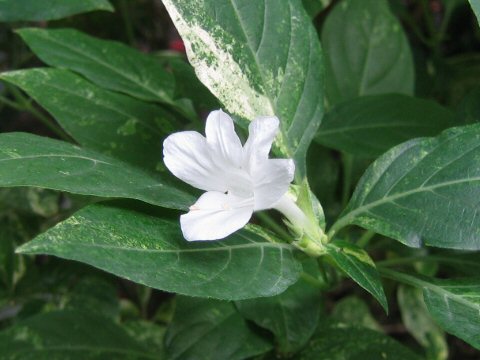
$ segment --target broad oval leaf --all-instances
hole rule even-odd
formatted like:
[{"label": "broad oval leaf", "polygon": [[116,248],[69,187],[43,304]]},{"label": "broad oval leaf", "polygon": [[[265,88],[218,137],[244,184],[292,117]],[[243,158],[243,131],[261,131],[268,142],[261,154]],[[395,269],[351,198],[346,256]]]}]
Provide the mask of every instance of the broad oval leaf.
[{"label": "broad oval leaf", "polygon": [[93,205],[83,209],[19,249],[19,253],[40,254],[47,254],[83,262],[128,279],[151,287],[184,295],[233,300],[276,295],[297,281],[302,267],[294,257],[293,247],[287,244],[275,243],[251,230],[241,230],[223,241],[188,243],[182,236],[178,221],[170,221],[119,208],[97,205]]},{"label": "broad oval leaf", "polygon": [[[245,300],[236,302],[236,306],[244,317],[254,322],[259,326],[270,330],[275,336],[278,352],[285,354],[294,353],[303,347],[313,334],[318,324],[321,307],[322,294],[319,288],[308,283],[301,279],[284,292],[276,296]],[[316,274],[319,272],[317,262],[313,259],[310,263],[306,263],[309,269],[313,268]]]},{"label": "broad oval leaf", "polygon": [[394,146],[413,138],[425,136],[434,136],[455,124],[453,112],[433,101],[420,99],[399,94],[388,94],[359,97],[339,104],[326,114],[317,132],[316,141],[325,146],[358,156],[373,157],[379,156]]},{"label": "broad oval leaf", "polygon": [[25,133],[5,133],[0,135],[0,161],[1,165],[0,180],[0,187],[34,186],[99,197],[128,198],[140,200],[155,205],[177,209],[185,209],[194,202],[195,198],[188,193],[177,189],[171,185],[169,181],[159,174],[154,175],[126,163],[91,150],[83,149],[65,142]]},{"label": "broad oval leaf", "polygon": [[162,169],[162,140],[170,133],[174,131],[175,118],[160,107],[100,88],[81,77],[67,70],[48,68],[21,70],[1,74],[0,78],[18,86],[54,116],[64,130],[83,146],[111,155],[138,166],[146,167],[150,170]]},{"label": "broad oval leaf", "polygon": [[16,323],[0,333],[0,354],[3,359],[34,360],[62,359],[77,360],[121,359],[129,360],[159,359],[156,349],[149,349],[140,344],[119,325],[109,319],[89,312],[64,310],[41,314]]},{"label": "broad oval leaf", "polygon": [[422,360],[415,353],[392,338],[382,333],[365,328],[353,327],[345,327],[325,326],[316,332],[316,337],[309,343],[308,347],[298,355],[295,359],[302,360],[359,360],[363,359],[367,360]]},{"label": "broad oval leaf", "polygon": [[467,342],[475,348],[480,349],[480,279],[478,276],[469,278],[451,279],[433,279],[418,275],[412,275],[383,268],[381,271],[383,276],[422,289],[425,303],[429,312],[437,323],[446,331],[458,337]]},{"label": "broad oval leaf", "polygon": [[444,329],[448,332],[462,339],[479,350],[480,348],[480,278],[468,279],[442,280],[436,280],[431,283],[426,283],[423,288],[424,300],[431,315],[440,325]]},{"label": "broad oval leaf", "polygon": [[326,84],[327,99],[330,105],[362,95],[370,95],[386,93],[395,93],[412,94],[414,89],[414,70],[412,54],[406,37],[403,31],[402,26],[389,9],[388,0],[344,0],[338,3],[326,19],[322,32],[322,44],[325,50]]},{"label": "broad oval leaf", "polygon": [[213,0],[202,0],[193,2],[189,0],[162,0],[185,43],[189,60],[195,68],[197,76],[224,105],[228,111],[246,120],[252,120],[259,115],[277,115],[281,121],[281,135],[278,144],[283,154],[296,159],[297,169],[301,176],[305,175],[305,153],[320,123],[323,110],[323,72],[321,51],[317,33],[304,9],[300,0],[259,0],[255,1],[245,0],[219,1]]},{"label": "broad oval leaf", "polygon": [[368,168],[360,181],[346,210],[330,230],[330,234],[349,224],[355,224],[393,238],[409,246],[418,247],[423,245],[468,250],[480,250],[480,216],[479,212],[480,184],[480,125],[476,125],[454,128],[444,131],[439,137],[413,140],[399,145],[381,157]]},{"label": "broad oval leaf", "polygon": [[208,359],[218,359],[241,360],[268,352],[272,346],[249,328],[246,322],[236,310],[232,303],[216,300],[192,298],[177,296],[174,316],[165,336],[165,341],[168,358],[173,360]]},{"label": "broad oval leaf", "polygon": [[353,244],[343,241],[337,241],[327,245],[326,248],[328,255],[330,255],[341,270],[342,270],[350,277],[362,287],[375,297],[386,311],[388,311],[388,305],[387,301],[380,278],[374,263],[366,251]]},{"label": "broad oval leaf", "polygon": [[114,9],[108,0],[84,0],[80,1],[64,0],[2,0],[0,3],[0,22],[29,21],[41,21],[58,19],[81,13],[88,12],[95,10],[99,10],[114,11]]},{"label": "broad oval leaf", "polygon": [[[172,104],[175,85],[173,75],[162,68],[160,62],[152,56],[143,53],[118,42],[103,40],[92,37],[72,29],[50,29],[29,28],[16,31],[39,58],[47,64],[51,66],[69,69],[81,74],[94,83],[104,88],[124,93],[146,101],[159,101]],[[79,85],[74,91],[83,90]]]}]

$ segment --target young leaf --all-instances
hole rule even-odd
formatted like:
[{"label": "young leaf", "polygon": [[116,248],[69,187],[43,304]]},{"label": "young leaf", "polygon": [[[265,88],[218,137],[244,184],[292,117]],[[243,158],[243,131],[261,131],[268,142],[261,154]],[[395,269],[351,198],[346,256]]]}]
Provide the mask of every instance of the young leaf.
[{"label": "young leaf", "polygon": [[432,101],[420,99],[398,94],[386,94],[360,97],[339,104],[326,114],[317,133],[316,141],[325,146],[358,156],[377,157],[396,145],[416,137],[427,136],[435,136],[443,130],[454,125],[454,115],[451,111]]},{"label": "young leaf", "polygon": [[54,116],[64,130],[83,146],[111,155],[125,161],[154,170],[162,167],[162,139],[173,131],[175,118],[160,107],[100,88],[81,77],[66,70],[49,68],[40,68],[14,71],[1,74],[0,78],[18,86]]},{"label": "young leaf", "polygon": [[34,186],[70,192],[78,194],[104,197],[137,199],[155,205],[177,209],[185,209],[195,201],[193,196],[174,187],[160,175],[153,175],[120,161],[102,154],[60,141],[25,133],[5,133],[0,135],[0,161],[2,170],[0,174],[0,187]]},{"label": "young leaf", "polygon": [[194,2],[187,0],[164,0],[163,2],[182,37],[185,43],[189,60],[195,68],[198,77],[223,104],[228,111],[246,120],[251,120],[260,115],[277,115],[281,121],[281,135],[278,145],[284,154],[295,159],[299,175],[305,176],[305,153],[319,124],[323,113],[323,71],[321,51],[316,31],[304,9],[300,0],[260,0],[256,1],[234,0],[226,2],[219,2],[215,0],[203,0]]},{"label": "young leaf", "polygon": [[325,326],[316,332],[316,337],[310,342],[308,347],[303,351],[294,359],[303,360],[316,360],[320,358],[324,360],[355,359],[366,359],[371,360],[375,359],[404,360],[421,360],[421,358],[395,340],[379,332],[364,328],[352,327],[343,327]]},{"label": "young leaf", "polygon": [[480,250],[480,219],[479,208],[480,182],[480,124],[446,130],[439,137],[412,140],[397,146],[373,163],[362,177],[347,208],[331,230],[331,234],[347,224],[355,224],[393,238],[409,246],[416,247],[426,245],[458,249],[473,250]]},{"label": "young leaf", "polygon": [[412,56],[407,39],[399,22],[389,9],[387,0],[344,0],[339,2],[328,16],[325,22],[322,33],[322,42],[326,55],[326,91],[329,104],[335,104],[358,96],[388,93],[395,93],[412,94],[414,89],[414,69]]},{"label": "young leaf", "polygon": [[[82,75],[94,83],[104,88],[124,93],[146,101],[158,101],[166,103],[173,103],[174,81],[172,74],[163,69],[159,61],[153,57],[136,50],[118,42],[102,40],[92,37],[72,29],[51,29],[27,28],[18,30],[18,33],[38,57],[47,64],[51,66],[69,69]],[[81,86],[76,86],[75,91],[82,90]]]},{"label": "young leaf", "polygon": [[[237,307],[242,315],[249,320],[253,321],[258,325],[271,331],[275,336],[278,347],[278,351],[283,354],[287,354],[295,352],[302,348],[312,335],[317,326],[320,313],[321,293],[319,289],[302,280],[300,280],[290,287],[284,292],[279,295],[272,297],[267,297],[240,301],[236,303]],[[314,264],[318,272],[318,266],[314,260]]]},{"label": "young leaf", "polygon": [[448,346],[446,341],[444,332],[438,327],[429,315],[420,289],[404,285],[400,285],[397,292],[398,304],[400,309],[403,322],[407,329],[412,335],[424,348],[427,354],[427,359],[434,360],[446,360],[448,357]]},{"label": "young leaf", "polygon": [[185,295],[233,300],[277,295],[298,280],[302,267],[294,257],[293,246],[272,242],[251,230],[241,230],[223,241],[188,243],[183,237],[180,230],[178,220],[170,221],[128,210],[100,205],[90,205],[17,250],[21,253],[53,255],[86,263],[117,275],[148,286]]},{"label": "young leaf", "polygon": [[124,329],[107,318],[87,312],[71,311],[55,311],[38,315],[16,323],[0,333],[0,353],[4,359],[105,359],[157,359],[156,349],[152,348],[148,349],[139,344],[135,339],[127,334]]},{"label": "young leaf", "polygon": [[362,287],[375,297],[386,311],[388,311],[388,305],[387,301],[380,278],[374,263],[367,253],[367,252],[353,244],[343,241],[338,241],[327,245],[327,252],[333,259],[340,269],[341,269],[350,277]]},{"label": "young leaf", "polygon": [[173,320],[167,330],[165,340],[168,358],[174,360],[181,360],[194,359],[200,356],[204,359],[222,359],[241,360],[265,353],[271,349],[271,345],[250,330],[245,321],[236,310],[233,304],[224,301],[190,298],[180,296],[176,297],[176,308]]}]

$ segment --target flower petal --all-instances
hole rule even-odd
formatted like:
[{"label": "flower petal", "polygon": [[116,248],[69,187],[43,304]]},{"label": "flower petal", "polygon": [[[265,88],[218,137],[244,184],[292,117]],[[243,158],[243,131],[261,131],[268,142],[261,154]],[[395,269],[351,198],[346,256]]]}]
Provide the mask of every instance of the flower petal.
[{"label": "flower petal", "polygon": [[254,185],[254,210],[256,211],[270,208],[287,192],[290,184],[294,177],[295,167],[293,160],[289,159],[269,159],[260,164],[257,164],[256,171],[252,174]]},{"label": "flower petal", "polygon": [[210,240],[216,240],[224,238],[246,225],[253,213],[253,199],[238,198],[229,194],[225,194],[220,192],[211,191],[203,194],[194,205],[190,207],[190,211],[180,217],[181,228],[185,239],[189,241]]},{"label": "flower petal", "polygon": [[211,147],[212,151],[226,163],[239,167],[242,165],[243,148],[240,140],[235,131],[232,118],[227,114],[221,110],[212,111],[207,118],[205,131],[208,145]]},{"label": "flower petal", "polygon": [[194,187],[207,191],[213,190],[223,192],[228,191],[226,175],[229,171],[222,167],[211,153],[205,138],[200,133],[193,131],[185,131],[172,134],[166,138],[163,144],[164,163],[167,167],[175,176]]},{"label": "flower petal", "polygon": [[249,136],[244,147],[244,165],[248,168],[256,163],[267,159],[273,142],[279,128],[279,118],[272,116],[261,116],[252,121],[249,126]]}]

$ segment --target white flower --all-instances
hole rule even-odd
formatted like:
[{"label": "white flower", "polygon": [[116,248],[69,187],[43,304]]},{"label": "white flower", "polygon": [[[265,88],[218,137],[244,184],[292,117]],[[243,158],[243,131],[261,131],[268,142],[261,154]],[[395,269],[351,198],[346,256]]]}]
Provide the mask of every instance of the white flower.
[{"label": "white flower", "polygon": [[290,159],[269,159],[268,155],[279,127],[279,120],[275,117],[258,117],[249,124],[249,136],[244,146],[235,132],[231,117],[219,109],[210,113],[206,122],[206,138],[196,131],[185,131],[172,134],[164,142],[164,161],[167,167],[176,177],[197,188],[206,191],[190,209],[188,213],[181,216],[180,221],[183,234],[188,241],[222,239],[246,225],[254,212],[274,207],[287,191],[294,176],[294,162]]}]

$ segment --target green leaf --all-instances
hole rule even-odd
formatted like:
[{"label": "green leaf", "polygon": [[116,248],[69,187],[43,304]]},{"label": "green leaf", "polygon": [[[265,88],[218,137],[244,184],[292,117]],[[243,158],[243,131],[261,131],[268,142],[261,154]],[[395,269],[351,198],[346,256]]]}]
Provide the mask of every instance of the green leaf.
[{"label": "green leaf", "polygon": [[342,324],[346,326],[355,326],[368,328],[377,331],[381,331],[382,329],[370,311],[369,307],[362,299],[352,295],[353,296],[348,296],[335,303],[335,308],[333,309],[331,317],[335,323]]},{"label": "green leaf", "polygon": [[[72,29],[47,30],[36,28],[19,29],[17,32],[33,51],[42,61],[51,66],[69,69],[78,73],[103,88],[124,93],[145,101],[160,101],[169,104],[173,102],[174,86],[174,79],[172,74],[163,69],[159,61],[152,56],[143,53],[118,42],[97,39]],[[81,86],[76,86],[75,91],[82,90]]]},{"label": "green leaf", "polygon": [[162,108],[119,94],[102,89],[85,80],[80,76],[66,70],[47,68],[40,68],[9,72],[1,74],[0,78],[21,88],[53,115],[63,128],[81,145],[113,156],[136,165],[141,165],[152,170],[163,168],[162,155],[162,139],[174,130],[174,118]]},{"label": "green leaf", "polygon": [[381,272],[383,276],[422,289],[425,303],[434,320],[446,331],[460,338],[479,350],[480,348],[480,279],[478,276],[469,278],[451,279],[446,280],[429,278],[418,275],[411,275],[384,268],[382,268]]},{"label": "green leaf", "polygon": [[478,22],[479,22],[480,25],[480,0],[469,0],[470,6],[471,4],[472,9],[474,12]]},{"label": "green leaf", "polygon": [[480,87],[476,87],[471,91],[463,98],[459,104],[456,109],[456,119],[457,123],[464,124],[469,124],[473,123],[480,122],[480,109],[478,105],[480,101]]},{"label": "green leaf", "polygon": [[36,254],[47,254],[73,260],[81,261],[117,275],[154,288],[186,295],[233,300],[276,295],[298,280],[302,267],[294,257],[293,247],[287,244],[275,243],[252,230],[241,230],[225,240],[212,242],[199,242],[189,243],[182,237],[178,220],[172,221],[150,216],[133,211],[99,205],[93,205],[85,208],[17,250],[21,253]]},{"label": "green leaf", "polygon": [[302,0],[303,5],[305,9],[312,19],[314,18],[323,10],[330,4],[331,0]]},{"label": "green leaf", "polygon": [[431,283],[425,283],[423,288],[424,300],[429,311],[432,316],[439,324],[446,331],[460,338],[479,350],[480,348],[480,278],[465,278],[467,279],[443,280],[436,280]]},{"label": "green leaf", "polygon": [[326,84],[327,100],[330,105],[359,96],[392,93],[412,94],[414,89],[414,69],[412,56],[407,39],[399,22],[391,12],[387,0],[343,0],[337,4],[328,16],[325,22],[322,33],[322,42],[326,55]]},{"label": "green leaf", "polygon": [[322,56],[317,33],[304,9],[300,0],[260,0],[256,1],[236,0],[221,2],[214,0],[204,0],[193,2],[189,0],[164,0],[163,2],[185,43],[189,59],[196,71],[198,77],[223,104],[228,111],[246,120],[251,120],[260,115],[277,115],[281,121],[281,135],[277,144],[283,154],[296,160],[298,173],[301,177],[305,175],[305,153],[320,123],[323,111],[323,75]]},{"label": "green leaf", "polygon": [[194,197],[186,192],[176,189],[160,175],[153,175],[108,156],[60,141],[25,133],[5,133],[0,135],[0,161],[1,165],[0,182],[0,187],[35,186],[86,195],[104,197],[137,199],[155,205],[178,209],[185,209],[194,202]]},{"label": "green leaf", "polygon": [[80,1],[64,0],[0,0],[0,22],[27,21],[41,21],[58,19],[81,13],[99,10],[114,11],[114,9],[108,0],[84,0]]},{"label": "green leaf", "polygon": [[[271,331],[275,336],[278,347],[278,351],[283,354],[287,354],[295,352],[305,345],[308,340],[313,334],[317,326],[320,314],[321,294],[319,289],[302,280],[300,280],[290,287],[284,292],[274,297],[262,298],[240,301],[236,303],[237,307],[242,315],[249,320],[253,321],[258,325]],[[316,267],[318,273],[318,265],[314,262]]]},{"label": "green leaf", "polygon": [[118,325],[106,318],[86,312],[68,311],[56,311],[38,315],[17,323],[4,331],[0,332],[0,353],[4,359],[32,360],[63,359],[95,360],[106,359],[158,359],[155,349],[146,349],[138,343],[131,337]]},{"label": "green leaf", "polygon": [[393,238],[409,246],[416,247],[423,245],[470,250],[480,250],[480,219],[478,199],[480,195],[480,124],[446,130],[439,137],[412,140],[397,146],[372,164],[361,179],[346,210],[330,231],[331,235],[346,224],[355,224]]},{"label": "green leaf", "polygon": [[407,329],[412,335],[424,348],[427,354],[427,359],[436,360],[446,360],[448,357],[448,346],[446,341],[444,332],[439,328],[428,314],[423,298],[421,290],[411,286],[399,285],[397,295],[398,303],[401,313],[403,323]]},{"label": "green leaf", "polygon": [[316,360],[320,358],[323,360],[360,360],[364,359],[373,360],[421,360],[416,354],[393,339],[381,333],[369,329],[352,327],[350,328],[329,326],[331,327],[325,327],[318,331],[315,338],[310,342],[308,347],[303,351],[294,359],[303,360]]},{"label": "green leaf", "polygon": [[86,276],[78,280],[78,281],[71,291],[67,292],[62,302],[62,308],[66,309],[77,310],[93,313],[114,319],[118,317],[120,311],[120,307],[118,295],[118,290],[115,285],[108,281],[99,277]]},{"label": "green leaf", "polygon": [[454,114],[446,108],[432,101],[420,99],[398,94],[388,94],[360,97],[344,102],[336,106],[326,114],[317,133],[316,140],[322,145],[358,156],[377,157],[394,146],[416,137],[436,135],[445,129],[454,125]]},{"label": "green leaf", "polygon": [[388,311],[388,305],[387,301],[380,278],[374,263],[366,251],[353,244],[343,241],[336,241],[335,243],[331,243],[326,246],[327,253],[331,256],[339,268],[345,272],[350,277],[362,287],[375,297],[386,311]]},{"label": "green leaf", "polygon": [[176,97],[191,100],[199,109],[204,111],[219,108],[221,105],[215,97],[199,80],[196,75],[193,67],[182,57],[169,57],[166,59],[169,68],[172,72],[175,79],[175,91]]},{"label": "green leaf", "polygon": [[200,359],[218,359],[241,360],[265,353],[271,349],[271,345],[250,330],[245,321],[236,310],[232,303],[205,299],[189,298],[178,296],[176,300],[176,311],[172,322],[168,328],[165,338],[165,342],[169,359],[175,360]]}]

